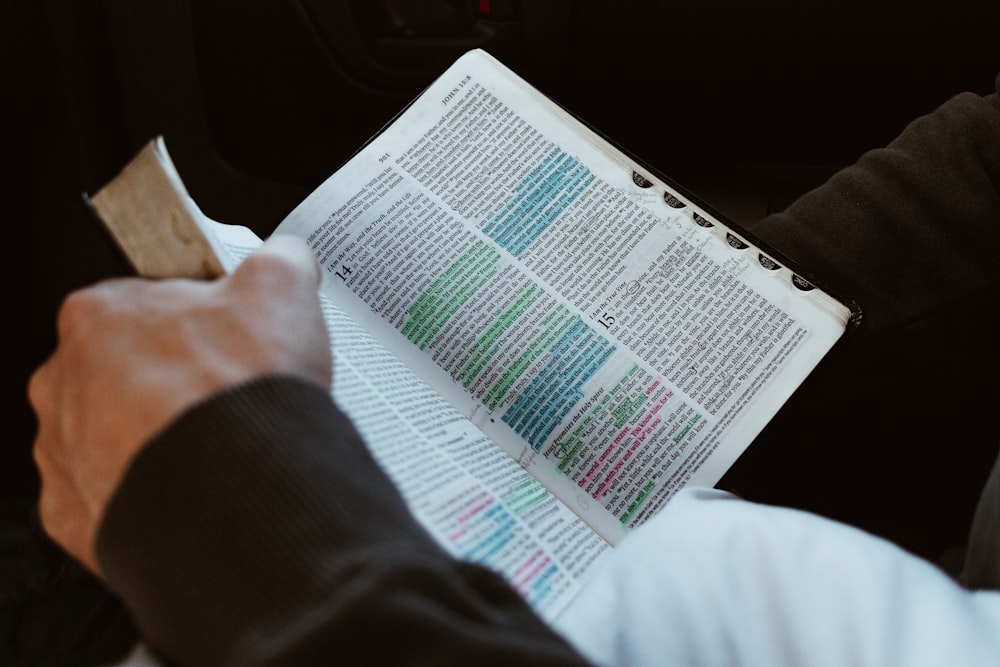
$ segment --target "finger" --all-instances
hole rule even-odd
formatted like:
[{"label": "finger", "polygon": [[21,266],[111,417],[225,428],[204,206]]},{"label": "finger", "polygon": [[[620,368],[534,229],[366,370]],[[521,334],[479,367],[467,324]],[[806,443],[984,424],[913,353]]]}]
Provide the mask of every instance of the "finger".
[{"label": "finger", "polygon": [[99,315],[127,301],[136,290],[146,289],[153,283],[146,279],[130,277],[126,278],[119,277],[103,280],[69,293],[63,300],[57,313],[57,331],[62,336],[89,324]]},{"label": "finger", "polygon": [[65,550],[93,570],[92,538],[97,518],[82,496],[73,475],[62,466],[58,455],[54,456],[45,442],[45,436],[41,433],[36,440],[33,455],[39,474],[40,488],[37,507],[39,521],[45,533]]},{"label": "finger", "polygon": [[[332,370],[332,363],[328,333],[323,317],[318,290],[321,274],[317,260],[307,244],[296,236],[276,235],[271,237],[254,253],[245,259],[224,285],[229,295],[241,300],[244,313],[255,312],[254,321],[271,321],[278,327],[264,335],[258,331],[269,347],[268,358],[285,371],[297,373],[324,386],[329,386]],[[289,336],[286,325],[295,322],[295,335]]]},{"label": "finger", "polygon": [[35,370],[29,378],[27,386],[27,394],[29,403],[32,407],[38,416],[43,411],[52,403],[51,358]]},{"label": "finger", "polygon": [[243,262],[234,275],[237,282],[247,279],[260,283],[277,284],[283,288],[295,291],[309,289],[311,294],[318,288],[321,274],[317,259],[306,243],[298,237],[283,234],[272,236],[255,252]]},{"label": "finger", "polygon": [[97,519],[88,513],[81,498],[77,495],[71,481],[61,478],[57,475],[50,475],[42,479],[38,505],[38,518],[45,533],[65,551],[83,564],[96,575],[100,576],[94,552],[94,538]]}]

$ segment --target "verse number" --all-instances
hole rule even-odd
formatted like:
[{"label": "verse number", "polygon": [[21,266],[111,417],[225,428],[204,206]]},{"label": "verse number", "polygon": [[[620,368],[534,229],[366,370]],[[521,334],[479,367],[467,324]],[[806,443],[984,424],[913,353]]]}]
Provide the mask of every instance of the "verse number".
[{"label": "verse number", "polygon": [[348,276],[352,273],[352,269],[346,265],[342,265],[340,271],[334,271],[334,266],[327,267],[327,270],[334,273],[334,275],[341,279],[342,281],[346,281]]}]

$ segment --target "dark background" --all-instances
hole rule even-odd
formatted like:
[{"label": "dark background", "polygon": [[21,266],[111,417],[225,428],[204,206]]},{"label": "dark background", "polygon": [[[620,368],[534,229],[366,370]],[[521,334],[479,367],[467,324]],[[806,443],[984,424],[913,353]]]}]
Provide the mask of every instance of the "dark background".
[{"label": "dark background", "polygon": [[936,0],[927,2],[828,0],[749,3],[732,0],[645,1],[543,0],[401,2],[393,0],[111,0],[103,2],[30,0],[4,5],[5,210],[8,288],[9,427],[0,455],[0,663],[88,665],[119,657],[135,637],[131,622],[113,597],[44,538],[33,515],[38,485],[29,453],[35,425],[23,392],[28,376],[53,348],[53,318],[60,300],[70,289],[128,270],[81,204],[80,194],[98,189],[148,139],[162,133],[188,188],[207,214],[221,221],[248,225],[263,236],[300,200],[466,48],[484,47],[550,96],[664,174],[741,223],[777,210],[868,149],[886,144],[908,122],[961,90],[989,93],[1000,64],[998,3]]}]

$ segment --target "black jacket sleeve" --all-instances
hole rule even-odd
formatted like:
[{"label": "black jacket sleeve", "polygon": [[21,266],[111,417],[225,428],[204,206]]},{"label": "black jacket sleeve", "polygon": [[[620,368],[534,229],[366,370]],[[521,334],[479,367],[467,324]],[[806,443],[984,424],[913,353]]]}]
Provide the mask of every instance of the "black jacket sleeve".
[{"label": "black jacket sleeve", "polygon": [[499,576],[473,564],[456,561],[437,546],[415,521],[397,491],[369,453],[356,431],[324,390],[290,377],[266,377],[212,397],[180,417],[138,454],[110,504],[97,537],[98,560],[109,585],[124,599],[149,645],[170,665],[426,664],[580,664],[585,661],[537,617]]}]

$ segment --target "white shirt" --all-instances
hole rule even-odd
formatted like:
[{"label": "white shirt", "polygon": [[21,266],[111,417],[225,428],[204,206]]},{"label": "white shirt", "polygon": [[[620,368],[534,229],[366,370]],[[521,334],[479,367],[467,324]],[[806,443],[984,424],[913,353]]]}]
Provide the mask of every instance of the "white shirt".
[{"label": "white shirt", "polygon": [[556,626],[589,658],[603,665],[734,665],[771,666],[844,665],[959,666],[1000,665],[1000,593],[967,591],[933,565],[865,532],[805,512],[750,503],[723,492],[704,489],[681,490],[655,518],[628,536]]}]

